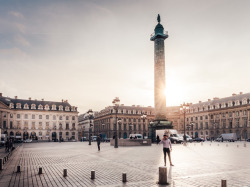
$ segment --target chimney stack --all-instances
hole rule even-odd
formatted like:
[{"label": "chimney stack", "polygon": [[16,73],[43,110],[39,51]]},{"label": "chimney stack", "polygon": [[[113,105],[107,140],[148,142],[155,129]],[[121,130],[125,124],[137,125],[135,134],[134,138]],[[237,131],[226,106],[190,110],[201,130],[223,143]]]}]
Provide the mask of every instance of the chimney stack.
[{"label": "chimney stack", "polygon": [[44,101],[43,97],[42,100],[43,101]]},{"label": "chimney stack", "polygon": [[2,97],[2,93],[0,93],[0,97]]},{"label": "chimney stack", "polygon": [[29,100],[31,100],[31,97],[29,97]]},{"label": "chimney stack", "polygon": [[202,103],[202,101],[199,101],[199,103]]},{"label": "chimney stack", "polygon": [[211,100],[212,99],[208,99],[209,103]]},{"label": "chimney stack", "polygon": [[234,94],[233,92],[232,96],[236,96],[235,92]]},{"label": "chimney stack", "polygon": [[242,92],[238,93],[241,95],[244,93]]},{"label": "chimney stack", "polygon": [[62,98],[62,103],[64,101]]},{"label": "chimney stack", "polygon": [[18,96],[15,96],[15,99],[18,99]]}]

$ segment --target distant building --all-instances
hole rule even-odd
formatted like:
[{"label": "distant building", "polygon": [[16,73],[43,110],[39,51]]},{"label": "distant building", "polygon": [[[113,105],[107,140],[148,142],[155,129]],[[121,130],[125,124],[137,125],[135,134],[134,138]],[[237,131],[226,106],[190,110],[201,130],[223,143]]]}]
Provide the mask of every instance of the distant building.
[{"label": "distant building", "polygon": [[[92,121],[90,121],[88,113],[83,113],[85,114],[80,114],[78,117],[78,137],[79,135],[78,139],[80,140],[85,137],[87,139],[89,139],[89,131],[90,125],[93,125],[93,118]],[[98,112],[93,112],[93,117],[95,117],[95,114]],[[92,131],[94,131],[94,127],[91,128],[93,128]],[[93,132],[92,133],[93,135]]]},{"label": "distant building", "polygon": [[[200,102],[196,104],[191,104],[190,108],[187,112],[186,117],[186,130],[188,134],[194,137],[213,138],[217,138],[220,134],[225,133],[236,133],[239,140],[240,139],[246,139],[250,137],[250,122],[249,124],[250,116],[250,93],[243,94],[241,91],[239,94],[234,94],[230,97],[222,98],[220,99],[216,97],[211,100],[204,102]],[[181,121],[179,131],[184,131],[184,124],[183,115],[181,115]]]},{"label": "distant building", "polygon": [[[118,109],[117,116],[117,117],[120,121],[121,122],[117,124],[118,129],[117,130],[118,138],[123,138],[125,139],[129,137],[129,134],[141,134],[144,136],[148,136],[148,126],[151,121],[153,121],[154,117],[154,108],[150,107],[143,107],[138,105],[128,106],[120,105]],[[96,135],[101,134],[102,138],[112,138],[115,134],[115,128],[116,122],[115,124],[116,112],[111,105],[106,108],[95,114],[94,123],[94,134]],[[148,117],[144,120],[140,117],[145,113]]]},{"label": "distant building", "polygon": [[53,140],[62,138],[65,140],[76,139],[78,138],[77,134],[78,116],[77,107],[71,106],[66,99],[66,101],[57,102],[40,100],[40,101],[29,98],[28,100],[15,98],[3,97],[1,92],[0,95],[0,128],[2,129],[2,133],[7,134],[11,138],[20,139],[24,139]]}]

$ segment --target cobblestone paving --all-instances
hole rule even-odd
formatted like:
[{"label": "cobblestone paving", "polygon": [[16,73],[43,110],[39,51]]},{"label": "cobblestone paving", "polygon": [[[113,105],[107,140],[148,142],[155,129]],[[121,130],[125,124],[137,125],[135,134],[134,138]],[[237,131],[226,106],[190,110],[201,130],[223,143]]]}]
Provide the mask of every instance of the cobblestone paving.
[{"label": "cobblestone paving", "polygon": [[[24,144],[13,154],[0,173],[0,187],[11,186],[18,186],[22,187],[37,186],[93,186],[98,187],[102,186],[107,187],[131,187],[129,186],[153,187],[164,186],[157,184],[158,176],[158,168],[163,165],[163,159],[162,146],[153,145],[149,147],[120,147],[116,150],[107,143],[101,144],[101,151],[98,152],[96,142],[89,146],[87,142],[74,142],[68,143],[30,143]],[[179,145],[173,145],[172,159],[175,166],[170,167],[168,162],[168,178],[169,186],[177,187],[181,186],[186,187],[205,186],[207,187],[220,186],[222,179],[227,179],[227,186],[250,187],[250,143],[246,143],[247,147],[243,146],[244,142],[228,143],[214,143],[207,142],[202,145],[199,143],[191,143],[187,146]],[[122,183],[122,173],[127,172],[127,183]],[[95,170],[96,176],[95,180],[90,179],[91,170]],[[16,169],[17,165],[21,165],[21,172],[16,174]],[[68,173],[68,177],[63,177],[63,169],[67,169]],[[40,166],[44,170],[42,175],[37,174]]]}]

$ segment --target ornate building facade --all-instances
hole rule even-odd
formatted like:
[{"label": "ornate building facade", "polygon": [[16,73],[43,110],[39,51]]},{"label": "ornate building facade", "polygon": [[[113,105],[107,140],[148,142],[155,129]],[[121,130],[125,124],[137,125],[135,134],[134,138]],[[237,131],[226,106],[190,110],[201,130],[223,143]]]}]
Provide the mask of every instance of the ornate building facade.
[{"label": "ornate building facade", "polygon": [[9,138],[20,139],[54,140],[63,138],[65,140],[78,139],[77,128],[78,130],[78,116],[77,107],[71,106],[66,99],[66,101],[58,102],[46,101],[42,100],[40,101],[29,98],[28,100],[15,98],[3,97],[1,92],[0,95],[0,128],[2,129],[2,133],[7,134]]},{"label": "ornate building facade", "polygon": [[[148,136],[148,126],[150,122],[154,120],[154,108],[152,107],[142,107],[138,105],[138,106],[132,105],[134,106],[128,106],[120,105],[116,114],[116,110],[111,106],[109,106],[99,112],[98,111],[95,115],[94,122],[94,129],[93,133],[96,135],[101,134],[103,138],[111,138],[115,135],[115,131],[116,119],[118,119],[117,127],[117,133],[119,138],[121,138],[125,139],[129,137],[129,134],[141,134],[144,136]],[[144,119],[141,117],[144,113],[147,117]]]},{"label": "ornate building facade", "polygon": [[[186,130],[188,134],[194,137],[211,138],[217,138],[220,134],[225,133],[236,133],[238,139],[246,139],[250,137],[250,102],[250,93],[243,94],[241,91],[239,94],[234,94],[230,97],[222,98],[220,99],[216,97],[211,100],[204,102],[200,102],[196,104],[190,104],[190,107],[186,114]],[[180,122],[180,128],[177,130],[184,132],[184,125],[183,115],[181,115]]]}]

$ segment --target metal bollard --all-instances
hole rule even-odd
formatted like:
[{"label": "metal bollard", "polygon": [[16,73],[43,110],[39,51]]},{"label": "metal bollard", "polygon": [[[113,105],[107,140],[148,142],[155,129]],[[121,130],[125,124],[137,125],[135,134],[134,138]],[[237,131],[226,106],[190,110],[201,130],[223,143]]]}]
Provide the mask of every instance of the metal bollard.
[{"label": "metal bollard", "polygon": [[221,187],[227,187],[227,184],[226,180],[221,180]]},{"label": "metal bollard", "polygon": [[67,169],[64,169],[63,172],[63,176],[66,177],[67,175]]},{"label": "metal bollard", "polygon": [[167,183],[167,167],[159,167],[159,182],[157,183],[164,185],[168,184]]},{"label": "metal bollard", "polygon": [[237,148],[239,148],[239,145],[237,145]]},{"label": "metal bollard", "polygon": [[91,172],[91,179],[95,179],[95,171],[93,169]]},{"label": "metal bollard", "polygon": [[19,164],[17,167],[17,173],[21,172],[21,169],[19,168],[21,168]]},{"label": "metal bollard", "polygon": [[1,157],[0,162],[0,170],[4,169],[3,168],[3,159]]},{"label": "metal bollard", "polygon": [[246,147],[246,143],[244,143],[244,147]]},{"label": "metal bollard", "polygon": [[123,183],[127,182],[127,178],[126,173],[122,173],[122,182],[125,182]]},{"label": "metal bollard", "polygon": [[226,147],[228,147],[228,144],[226,144]]},{"label": "metal bollard", "polygon": [[37,174],[42,174],[42,167],[39,167],[39,173]]},{"label": "metal bollard", "polygon": [[201,142],[201,146],[203,146],[203,142]]},{"label": "metal bollard", "polygon": [[187,144],[184,140],[183,146],[187,146]]},{"label": "metal bollard", "polygon": [[218,145],[219,147],[219,144]]}]

